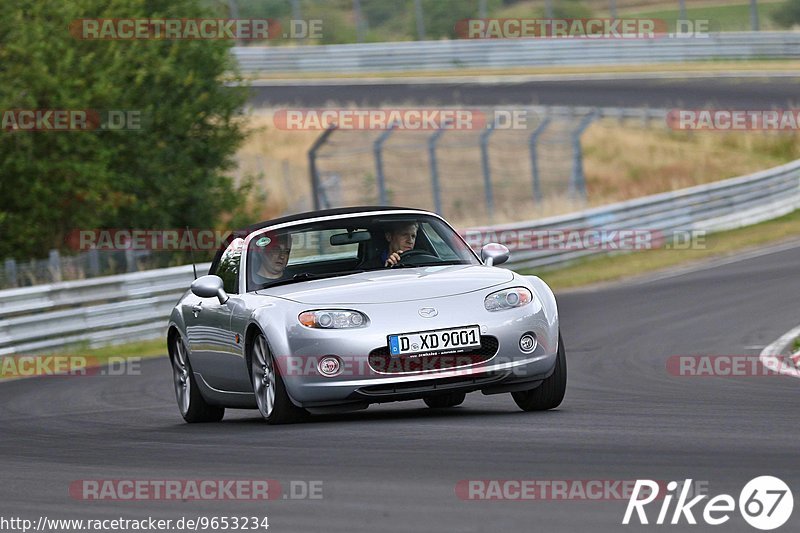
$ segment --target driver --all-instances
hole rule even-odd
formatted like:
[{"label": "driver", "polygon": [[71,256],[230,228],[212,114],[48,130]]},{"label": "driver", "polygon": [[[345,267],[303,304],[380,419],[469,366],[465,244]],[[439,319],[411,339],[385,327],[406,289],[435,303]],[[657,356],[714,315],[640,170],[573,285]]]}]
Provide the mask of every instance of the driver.
[{"label": "driver", "polygon": [[258,259],[253,272],[253,278],[256,284],[264,284],[282,277],[288,261],[291,250],[291,235],[287,234],[278,235],[269,233],[255,239],[255,257]]},{"label": "driver", "polygon": [[414,249],[418,228],[418,224],[414,222],[412,223],[399,223],[392,226],[385,233],[385,238],[388,243],[387,249],[381,253],[380,259],[384,267],[391,267],[399,263],[401,258],[401,253]]}]

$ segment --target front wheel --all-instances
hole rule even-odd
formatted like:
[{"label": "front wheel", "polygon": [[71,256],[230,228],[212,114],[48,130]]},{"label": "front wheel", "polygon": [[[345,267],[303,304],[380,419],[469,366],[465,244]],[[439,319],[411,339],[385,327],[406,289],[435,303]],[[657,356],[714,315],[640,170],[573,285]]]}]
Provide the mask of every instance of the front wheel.
[{"label": "front wheel", "polygon": [[251,378],[259,412],[266,421],[271,424],[285,424],[295,422],[306,416],[307,412],[292,403],[286,391],[284,383],[268,347],[265,337],[259,333],[253,340],[251,359]]},{"label": "front wheel", "polygon": [[172,341],[171,359],[173,370],[173,378],[176,397],[180,412],[185,421],[189,423],[214,422],[221,421],[226,410],[222,407],[209,405],[202,396],[196,383],[189,360],[186,345],[179,334],[175,334]]},{"label": "front wheel", "polygon": [[553,409],[560,405],[565,395],[567,376],[567,369],[565,351],[563,341],[559,332],[558,350],[555,368],[551,376],[547,378],[537,387],[528,391],[513,392],[512,396],[517,405],[524,411],[536,411]]}]

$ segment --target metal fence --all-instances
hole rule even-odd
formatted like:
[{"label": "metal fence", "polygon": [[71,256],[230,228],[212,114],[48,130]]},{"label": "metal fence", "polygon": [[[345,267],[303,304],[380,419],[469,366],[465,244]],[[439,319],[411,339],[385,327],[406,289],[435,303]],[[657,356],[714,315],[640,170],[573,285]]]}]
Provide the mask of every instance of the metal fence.
[{"label": "metal fence", "polygon": [[642,39],[526,39],[453,40],[331,45],[308,47],[234,47],[233,52],[242,72],[249,74],[328,72],[347,74],[362,72],[434,71],[443,70],[585,65],[605,65],[644,64],[729,59],[741,60],[773,58],[800,59],[800,32],[725,32],[689,37]]},{"label": "metal fence", "polygon": [[[564,204],[572,210],[582,208],[587,198],[581,142],[581,135],[596,118],[636,119],[645,123],[658,119],[665,126],[666,110],[650,109],[543,107],[513,108],[528,119],[523,128],[502,128],[489,121],[488,127],[476,130],[458,130],[442,129],[431,131],[388,129],[373,131],[328,129],[309,152],[314,205],[318,208],[364,205],[411,205],[435,211],[462,227],[499,221],[518,220],[521,213],[534,213],[546,199],[549,204]],[[479,110],[485,117],[496,117],[495,109]]]},{"label": "metal fence", "polygon": [[[192,281],[191,266],[185,266],[95,279],[0,291],[0,355],[51,350],[78,343],[95,345],[162,336],[170,309]],[[463,230],[475,248],[481,246],[469,234],[491,235],[501,242],[515,232],[560,229],[649,229],[667,232],[672,229],[716,231],[755,223],[781,216],[800,207],[800,160],[789,164],[750,175],[673,192],[655,195],[555,218]],[[606,253],[603,249],[573,250],[514,250],[507,266],[511,268],[543,268],[566,263],[591,254]],[[198,265],[198,271],[208,270],[209,264]]]},{"label": "metal fence", "polygon": [[[0,355],[46,351],[72,345],[85,345],[89,347],[158,337],[164,334],[167,317],[180,296],[187,290],[193,278],[192,267],[190,265],[77,281],[66,282],[0,291]],[[207,271],[211,264],[197,265],[198,272]]]},{"label": "metal fence", "polygon": [[3,268],[0,272],[0,288],[22,287],[66,281],[85,279],[124,273],[163,268],[182,260],[183,256],[164,253],[153,253],[148,250],[136,250],[132,248],[125,250],[90,250],[73,255],[63,255],[57,250],[50,250],[47,259],[31,259],[19,261],[14,258],[6,258],[3,262]]}]

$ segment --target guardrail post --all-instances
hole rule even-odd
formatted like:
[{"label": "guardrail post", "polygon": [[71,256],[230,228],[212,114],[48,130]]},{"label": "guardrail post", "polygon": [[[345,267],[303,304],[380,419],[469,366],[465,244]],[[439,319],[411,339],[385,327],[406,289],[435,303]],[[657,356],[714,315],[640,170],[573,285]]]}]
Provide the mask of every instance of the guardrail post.
[{"label": "guardrail post", "polygon": [[54,249],[49,251],[48,264],[48,269],[50,272],[53,281],[57,282],[62,280],[62,275],[60,257],[58,250]]},{"label": "guardrail post", "polygon": [[436,154],[436,147],[440,137],[444,134],[446,124],[443,124],[442,127],[431,135],[428,142],[428,147],[430,163],[431,181],[434,204],[434,211],[442,216],[442,210],[441,195],[439,179],[438,166]]},{"label": "guardrail post", "polygon": [[597,116],[597,111],[595,110],[583,117],[576,128],[572,133],[573,161],[572,172],[569,189],[570,196],[578,195],[581,199],[586,199],[587,195],[583,165],[581,141],[581,136],[586,129]]},{"label": "guardrail post", "polygon": [[329,137],[337,127],[335,124],[332,124],[317,138],[311,147],[308,152],[310,175],[311,179],[312,195],[314,210],[320,210],[320,181],[316,162],[317,152],[327,141]]},{"label": "guardrail post", "polygon": [[376,178],[379,196],[379,205],[388,205],[388,197],[386,188],[382,152],[383,146],[391,135],[397,123],[392,123],[376,140],[373,144],[373,149],[376,168]]},{"label": "guardrail post", "polygon": [[17,267],[16,262],[13,258],[11,259],[5,259],[4,266],[6,285],[10,287],[18,287],[17,271]]},{"label": "guardrail post", "polygon": [[543,199],[541,188],[538,161],[537,146],[539,138],[544,131],[548,126],[551,119],[547,115],[531,134],[529,138],[529,150],[530,154],[532,175],[533,195],[534,201],[538,202]]},{"label": "guardrail post", "polygon": [[481,133],[480,138],[480,142],[482,169],[483,174],[486,204],[489,222],[493,222],[494,204],[490,165],[488,148],[489,138],[494,131],[494,124],[489,124]]}]

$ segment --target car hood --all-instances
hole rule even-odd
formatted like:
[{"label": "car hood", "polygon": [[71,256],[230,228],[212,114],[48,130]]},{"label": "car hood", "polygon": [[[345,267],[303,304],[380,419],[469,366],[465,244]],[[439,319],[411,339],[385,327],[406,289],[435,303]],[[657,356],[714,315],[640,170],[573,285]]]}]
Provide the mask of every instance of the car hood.
[{"label": "car hood", "polygon": [[510,282],[514,277],[512,272],[504,269],[481,266],[457,265],[453,266],[423,267],[410,269],[382,270],[371,271],[339,277],[301,282],[259,290],[257,294],[278,297],[305,304],[318,305],[335,305],[384,303],[423,300],[466,293],[484,289]]}]

